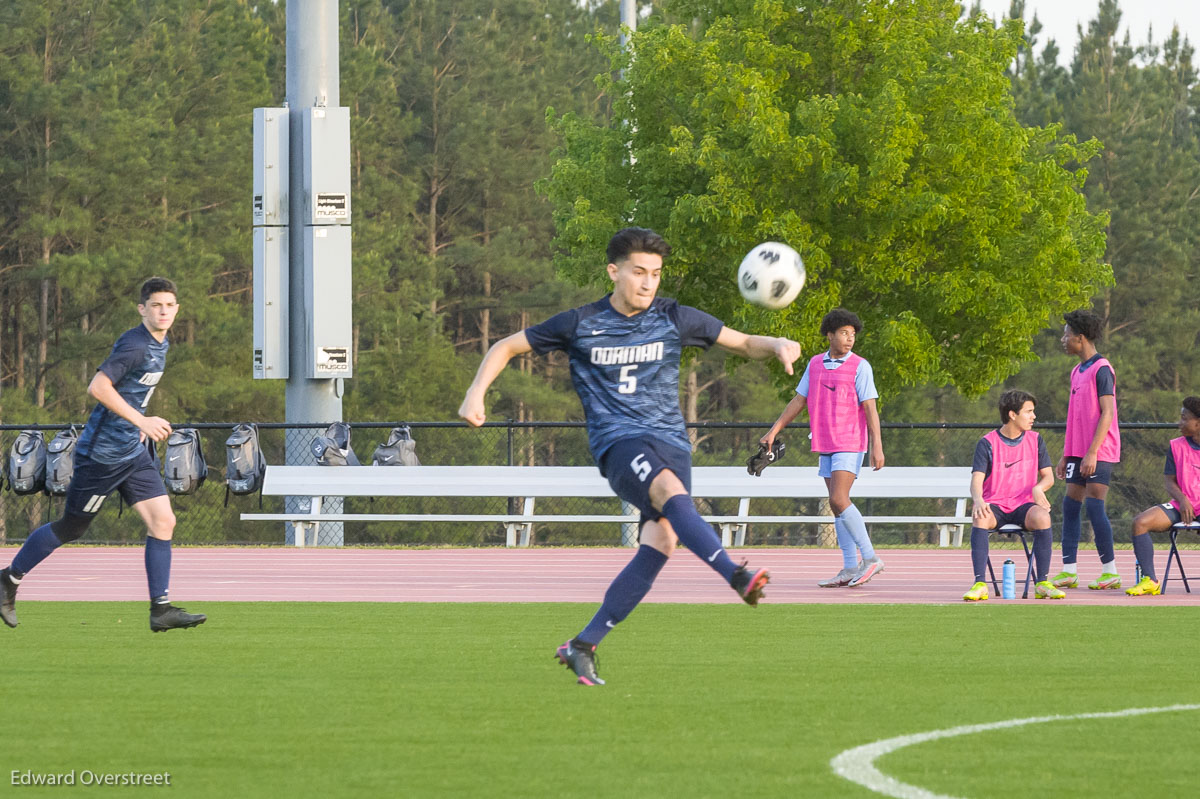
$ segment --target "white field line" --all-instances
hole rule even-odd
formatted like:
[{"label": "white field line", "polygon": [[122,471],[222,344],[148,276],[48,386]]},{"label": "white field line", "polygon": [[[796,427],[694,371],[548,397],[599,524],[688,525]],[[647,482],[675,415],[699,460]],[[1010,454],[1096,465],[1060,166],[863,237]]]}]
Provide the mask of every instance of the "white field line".
[{"label": "white field line", "polygon": [[901,736],[874,742],[844,751],[831,760],[831,767],[837,775],[880,794],[898,799],[958,799],[902,782],[881,772],[873,763],[879,757],[909,746],[935,740],[1027,725],[1087,719],[1121,718],[1156,713],[1200,710],[1200,704],[1178,704],[1170,706],[1143,708],[1131,708],[1119,711],[1043,716],[963,726]]}]

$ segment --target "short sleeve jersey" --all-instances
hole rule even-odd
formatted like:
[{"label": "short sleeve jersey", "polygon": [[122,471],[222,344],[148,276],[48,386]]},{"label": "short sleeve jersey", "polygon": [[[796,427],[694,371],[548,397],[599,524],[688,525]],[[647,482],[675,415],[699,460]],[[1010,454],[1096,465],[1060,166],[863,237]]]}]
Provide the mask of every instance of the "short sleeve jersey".
[{"label": "short sleeve jersey", "polygon": [[[973,460],[972,471],[984,474],[985,478],[990,474],[993,461],[992,443],[982,436],[977,443]],[[1052,465],[1043,437],[1039,437],[1037,457],[1039,471]],[[999,439],[1008,446],[1015,447],[1020,444],[1024,437],[1023,433],[1015,439],[1010,439],[997,430]]]},{"label": "short sleeve jersey", "polygon": [[680,355],[684,346],[710,347],[718,338],[724,323],[710,315],[667,298],[656,298],[648,310],[628,317],[614,310],[609,297],[563,312],[524,330],[533,351],[539,355],[555,350],[567,351],[571,377],[585,414],[591,453],[598,463],[611,444],[622,439],[649,436],[690,452],[678,395]]},{"label": "short sleeve jersey", "polygon": [[[121,334],[108,357],[97,369],[108,376],[119,395],[134,408],[144,413],[151,397],[164,372],[169,341],[158,342],[142,324]],[[96,404],[76,445],[76,452],[96,462],[110,464],[120,463],[136,456],[142,444],[140,431],[131,423],[114,414],[101,404]]]}]

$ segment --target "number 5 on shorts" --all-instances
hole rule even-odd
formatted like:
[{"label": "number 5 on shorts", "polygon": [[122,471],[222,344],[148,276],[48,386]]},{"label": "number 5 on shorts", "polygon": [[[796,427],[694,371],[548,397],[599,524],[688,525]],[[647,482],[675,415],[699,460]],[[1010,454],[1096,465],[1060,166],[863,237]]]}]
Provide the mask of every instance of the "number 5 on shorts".
[{"label": "number 5 on shorts", "polygon": [[644,453],[641,453],[631,461],[630,465],[641,482],[645,482],[651,471],[652,467],[644,458]]}]

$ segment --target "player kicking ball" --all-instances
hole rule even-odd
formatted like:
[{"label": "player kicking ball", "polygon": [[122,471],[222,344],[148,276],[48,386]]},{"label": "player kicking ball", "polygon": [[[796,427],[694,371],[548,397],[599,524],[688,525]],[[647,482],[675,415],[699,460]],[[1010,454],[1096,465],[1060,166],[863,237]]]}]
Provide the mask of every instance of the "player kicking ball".
[{"label": "player kicking ball", "polygon": [[67,492],[63,517],[32,531],[8,568],[0,570],[0,618],[9,628],[18,626],[14,600],[20,583],[28,573],[62,544],[82,538],[106,498],[115,490],[146,524],[145,562],[150,598],[150,627],[153,632],[193,627],[206,622],[206,615],[189,613],[168,603],[168,592],[171,558],[171,541],[176,521],[165,487],[148,443],[166,440],[172,427],[164,418],[143,415],[164,371],[169,342],[166,335],[178,312],[177,291],[172,281],[154,276],[143,283],[137,308],[143,323],[121,335],[88,386],[88,394],[98,402],[75,446],[74,473]]},{"label": "player kicking ball", "polygon": [[701,518],[691,497],[691,449],[678,399],[680,354],[685,346],[718,347],[751,359],[777,358],[789,373],[801,353],[798,343],[787,339],[747,335],[731,329],[709,314],[656,295],[669,245],[653,230],[626,227],[615,234],[607,246],[607,272],[614,285],[611,294],[595,302],[567,311],[497,342],[489,349],[459,409],[459,415],[475,427],[486,419],[484,399],[487,390],[511,358],[531,351],[540,355],[559,349],[568,353],[571,378],[585,412],[591,454],[617,496],[637,507],[641,513],[639,550],[608,588],[599,611],[584,629],[556,650],[556,658],[574,672],[580,685],[602,685],[595,666],[595,650],[610,630],[627,617],[644,598],[679,541],[721,575],[748,605],[757,605],[769,580],[768,570],[733,564],[712,527]]}]

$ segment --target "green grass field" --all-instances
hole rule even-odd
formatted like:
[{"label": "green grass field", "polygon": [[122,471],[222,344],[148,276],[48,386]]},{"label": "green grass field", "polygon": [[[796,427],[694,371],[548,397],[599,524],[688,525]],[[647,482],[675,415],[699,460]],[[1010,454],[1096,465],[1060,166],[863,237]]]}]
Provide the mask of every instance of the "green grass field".
[{"label": "green grass field", "polygon": [[[552,660],[553,648],[588,620],[591,605],[195,603],[211,620],[196,630],[149,634],[144,603],[21,603],[18,630],[0,629],[4,731],[0,760],[6,796],[149,795],[168,790],[173,797],[423,796],[579,797],[875,796],[833,774],[828,762],[842,750],[891,736],[1012,718],[1200,702],[1195,675],[1200,656],[1195,610],[1186,607],[938,606],[644,605],[602,646],[599,666],[608,686],[584,689]],[[1195,711],[1121,719],[1044,724],[920,744],[882,757],[876,765],[891,776],[937,792],[970,797],[1012,797],[1069,785],[1069,795],[1186,795],[1195,789]],[[11,772],[57,773],[70,771],[171,773],[171,788],[11,788]]]}]

